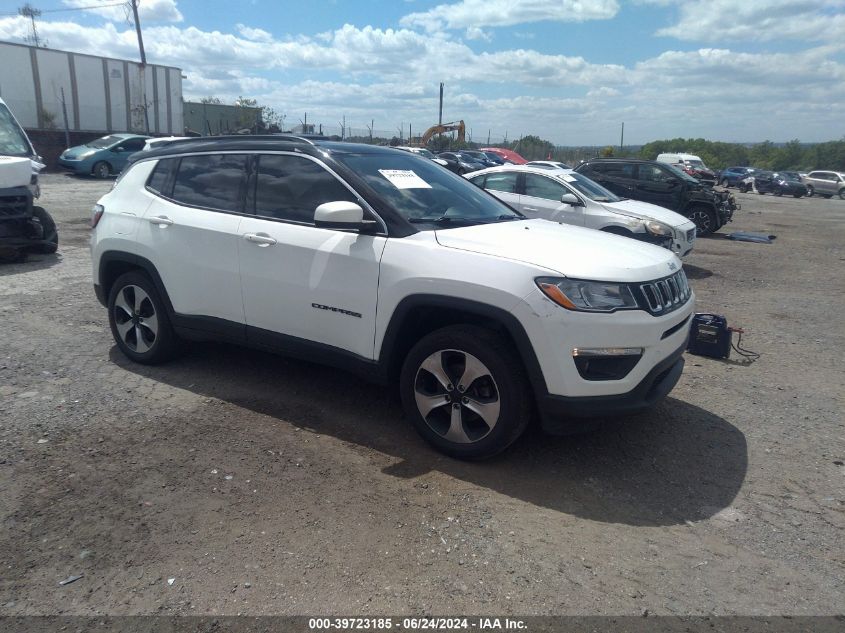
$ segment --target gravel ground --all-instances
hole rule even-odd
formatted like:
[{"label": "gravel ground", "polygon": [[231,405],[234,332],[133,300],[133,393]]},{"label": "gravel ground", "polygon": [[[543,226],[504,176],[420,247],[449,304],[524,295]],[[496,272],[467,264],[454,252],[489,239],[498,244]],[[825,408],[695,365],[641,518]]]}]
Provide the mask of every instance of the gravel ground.
[{"label": "gravel ground", "polygon": [[[42,203],[60,223],[60,252],[0,268],[0,521],[0,614],[582,614],[832,614],[844,612],[845,429],[843,424],[845,201],[736,194],[744,207],[722,233],[743,229],[779,235],[772,245],[731,242],[720,235],[700,240],[686,264],[701,310],[722,313],[747,332],[743,343],[763,356],[753,364],[688,356],[686,372],[670,397],[649,414],[607,424],[595,434],[552,439],[533,430],[505,455],[481,464],[455,462],[430,450],[406,423],[392,394],[338,371],[223,345],[194,345],[177,362],[154,368],[132,365],[113,346],[105,313],[93,295],[87,239],[90,208],[111,183],[60,175],[46,175]],[[63,587],[58,582],[76,574],[83,578]]]}]

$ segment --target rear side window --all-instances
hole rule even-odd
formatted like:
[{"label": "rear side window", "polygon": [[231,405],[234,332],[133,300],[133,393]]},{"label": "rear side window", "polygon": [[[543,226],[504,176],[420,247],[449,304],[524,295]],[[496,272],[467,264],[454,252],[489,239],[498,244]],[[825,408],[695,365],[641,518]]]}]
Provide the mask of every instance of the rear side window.
[{"label": "rear side window", "polygon": [[155,193],[162,195],[170,198],[172,189],[172,176],[178,164],[178,159],[172,158],[159,160],[148,180],[147,184],[147,188]]},{"label": "rear side window", "polygon": [[491,173],[487,175],[487,179],[484,186],[485,189],[509,193],[516,193],[517,178],[517,174],[512,172],[508,172],[506,173]]},{"label": "rear side window", "polygon": [[315,207],[327,202],[340,201],[358,202],[356,196],[335,177],[315,162],[302,157],[282,155],[261,155],[256,172],[255,187],[255,214],[259,216],[313,224]]},{"label": "rear side window", "polygon": [[610,163],[597,163],[591,164],[587,167],[594,172],[608,176],[628,178],[633,178],[633,165],[629,163],[614,162]]},{"label": "rear side window", "polygon": [[242,195],[245,188],[247,155],[234,154],[218,154],[214,155],[187,156],[181,159],[175,179],[172,196],[175,201],[190,205],[219,210],[240,212],[242,208]]}]

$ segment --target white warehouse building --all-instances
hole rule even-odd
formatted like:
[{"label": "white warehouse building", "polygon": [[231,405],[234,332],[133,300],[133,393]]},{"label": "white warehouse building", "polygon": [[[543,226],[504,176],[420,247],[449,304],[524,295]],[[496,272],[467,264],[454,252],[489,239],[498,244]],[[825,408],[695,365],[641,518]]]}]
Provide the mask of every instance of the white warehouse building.
[{"label": "white warehouse building", "polygon": [[68,130],[82,132],[130,132],[179,135],[183,132],[182,72],[179,68],[150,64],[144,66],[136,62],[37,47],[9,42],[0,42],[0,95],[23,126],[28,129],[64,129],[66,111]]}]

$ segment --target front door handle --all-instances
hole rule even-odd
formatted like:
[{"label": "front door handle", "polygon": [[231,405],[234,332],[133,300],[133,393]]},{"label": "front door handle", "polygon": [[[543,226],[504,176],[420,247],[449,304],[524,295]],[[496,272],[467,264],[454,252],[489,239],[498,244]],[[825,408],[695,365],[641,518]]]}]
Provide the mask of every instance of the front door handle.
[{"label": "front door handle", "polygon": [[245,239],[262,247],[264,247],[275,245],[278,241],[269,235],[263,234],[248,233],[243,235],[244,239]]},{"label": "front door handle", "polygon": [[174,224],[173,220],[165,216],[153,216],[148,219],[151,224],[157,225],[162,228]]}]

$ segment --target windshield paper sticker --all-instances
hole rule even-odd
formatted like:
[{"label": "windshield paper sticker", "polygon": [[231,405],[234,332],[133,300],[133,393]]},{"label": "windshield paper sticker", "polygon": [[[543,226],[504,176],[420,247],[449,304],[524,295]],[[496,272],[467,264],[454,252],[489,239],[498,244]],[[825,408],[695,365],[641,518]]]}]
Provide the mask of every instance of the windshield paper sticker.
[{"label": "windshield paper sticker", "polygon": [[381,169],[378,172],[394,185],[397,189],[407,189],[430,188],[432,187],[421,178],[413,170],[403,170]]}]

